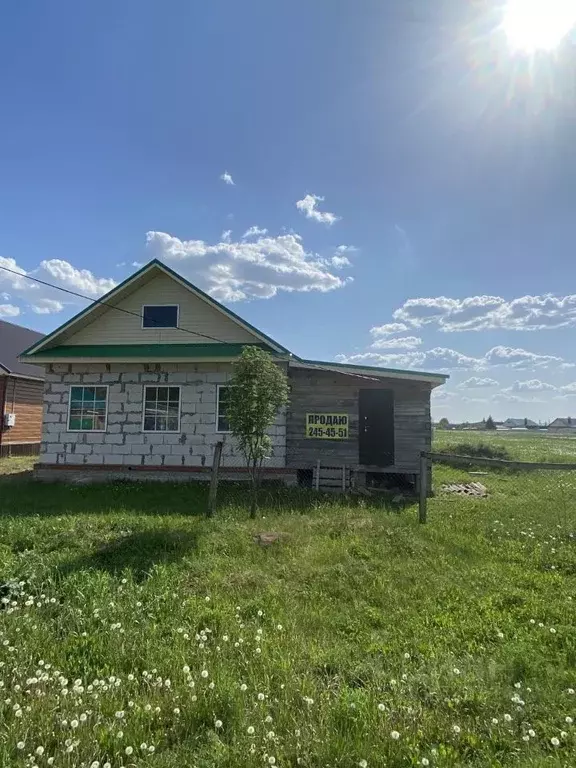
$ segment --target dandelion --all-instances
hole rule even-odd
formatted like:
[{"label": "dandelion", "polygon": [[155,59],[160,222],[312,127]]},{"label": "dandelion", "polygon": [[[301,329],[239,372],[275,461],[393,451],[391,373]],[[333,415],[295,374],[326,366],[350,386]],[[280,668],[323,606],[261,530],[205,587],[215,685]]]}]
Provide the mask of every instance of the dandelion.
[{"label": "dandelion", "polygon": [[90,766],[90,768],[100,768],[100,765],[99,761],[93,761]]},{"label": "dandelion", "polygon": [[571,688],[569,688],[568,687],[567,692],[570,695],[574,695],[575,693],[575,689]]},{"label": "dandelion", "polygon": [[368,768],[368,764],[366,760],[365,759],[363,759],[358,762],[359,768]]},{"label": "dandelion", "polygon": [[148,748],[148,752],[151,754],[155,752],[155,746],[153,745],[149,745]]},{"label": "dandelion", "polygon": [[552,746],[557,747],[559,746],[560,742],[558,738],[556,737],[552,737],[550,741],[551,741]]},{"label": "dandelion", "polygon": [[125,715],[124,711],[116,711],[115,713],[115,717],[118,719],[123,719]]},{"label": "dandelion", "polygon": [[526,734],[527,735],[523,735],[522,738],[523,741],[528,742],[530,740],[530,736]]},{"label": "dandelion", "polygon": [[207,670],[202,670],[201,673],[201,677],[204,678],[208,678],[209,674]]},{"label": "dandelion", "polygon": [[404,654],[404,658],[405,660],[409,660],[411,658],[410,653],[406,652]]},{"label": "dandelion", "polygon": [[553,627],[551,627],[549,631],[550,631],[550,633],[554,634],[556,633],[556,629]]},{"label": "dandelion", "polygon": [[392,731],[391,731],[390,735],[393,740],[397,740],[400,738],[400,734],[398,731],[394,730]]},{"label": "dandelion", "polygon": [[428,758],[424,757],[421,760],[421,765],[424,766],[429,766],[430,764],[430,762]]},{"label": "dandelion", "polygon": [[74,719],[70,722],[71,727],[74,729],[76,729],[77,728],[79,724],[78,720]]},{"label": "dandelion", "polygon": [[377,706],[377,707],[380,712],[384,712],[385,710],[385,706],[383,703],[379,703]]},{"label": "dandelion", "polygon": [[54,763],[55,758],[53,757],[49,757],[47,760],[47,765],[52,766]]},{"label": "dandelion", "polygon": [[460,675],[460,671],[459,669],[455,667],[453,670],[453,673],[456,675]]},{"label": "dandelion", "polygon": [[122,739],[124,736],[124,732],[121,730],[119,730],[116,735],[118,739]]},{"label": "dandelion", "polygon": [[208,686],[211,690],[215,688],[215,683],[212,681],[211,681]]},{"label": "dandelion", "polygon": [[574,724],[573,723],[573,718],[569,716],[568,715],[565,719],[565,722],[570,725]]},{"label": "dandelion", "polygon": [[205,597],[205,602],[208,602],[206,603],[210,602],[210,597],[208,596]]},{"label": "dandelion", "polygon": [[492,721],[491,721],[493,725],[498,725],[499,722],[497,718],[492,718]]},{"label": "dandelion", "polygon": [[147,746],[149,746],[145,743],[141,743],[140,748],[143,751],[147,750]]},{"label": "dandelion", "polygon": [[16,746],[18,750],[22,750],[25,748],[25,744],[23,741],[19,741]]},{"label": "dandelion", "polygon": [[275,732],[273,731],[269,731],[267,734],[267,739],[271,740],[275,738]]},{"label": "dandelion", "polygon": [[88,717],[86,713],[81,713],[79,717],[80,722],[86,722],[87,718]]},{"label": "dandelion", "polygon": [[180,713],[180,710],[177,706],[176,708],[174,708],[173,712],[177,717]]},{"label": "dandelion", "polygon": [[243,683],[243,684],[240,685],[240,689],[243,693],[244,692],[247,690],[247,685]]},{"label": "dandelion", "polygon": [[35,751],[36,755],[41,756],[43,755],[45,750],[44,746],[38,746]]},{"label": "dandelion", "polygon": [[529,736],[533,738],[537,735],[533,729],[529,729],[528,732]]},{"label": "dandelion", "polygon": [[223,724],[221,720],[216,720],[215,723],[215,727],[218,729],[222,728]]},{"label": "dandelion", "polygon": [[456,725],[453,725],[453,731],[456,735],[460,734],[461,730],[460,726]]},{"label": "dandelion", "polygon": [[511,722],[512,720],[512,716],[509,714],[505,714],[504,716],[504,720],[507,722]]},{"label": "dandelion", "polygon": [[258,693],[257,698],[260,701],[264,701],[265,697],[266,696],[262,693]]},{"label": "dandelion", "polygon": [[271,723],[273,720],[272,716],[270,715],[268,715],[265,719],[265,723]]},{"label": "dandelion", "polygon": [[276,759],[274,756],[270,756],[269,755],[268,760],[269,765],[275,765],[276,761]]},{"label": "dandelion", "polygon": [[111,763],[107,762],[103,764],[102,768],[112,768]]},{"label": "dandelion", "polygon": [[128,757],[129,756],[133,754],[133,747],[131,746],[127,746],[125,749],[125,753]]},{"label": "dandelion", "polygon": [[263,616],[263,612],[264,611],[260,610],[259,609],[257,613],[258,617],[262,617]]},{"label": "dandelion", "polygon": [[520,683],[522,682],[516,682],[514,685],[514,686],[516,689],[520,689],[522,684]]},{"label": "dandelion", "polygon": [[255,729],[253,726],[249,726],[247,729],[247,731],[248,735],[252,735],[255,733]]},{"label": "dandelion", "polygon": [[500,631],[497,633],[497,637],[500,639],[502,639],[504,638],[504,634]]},{"label": "dandelion", "polygon": [[147,712],[151,711],[152,708],[150,704],[146,704],[144,707],[144,710]]},{"label": "dandelion", "polygon": [[561,731],[560,736],[563,739],[565,739],[568,735],[566,731]]},{"label": "dandelion", "polygon": [[190,667],[188,665],[184,665],[183,670],[183,671],[185,674],[189,674],[190,672]]}]

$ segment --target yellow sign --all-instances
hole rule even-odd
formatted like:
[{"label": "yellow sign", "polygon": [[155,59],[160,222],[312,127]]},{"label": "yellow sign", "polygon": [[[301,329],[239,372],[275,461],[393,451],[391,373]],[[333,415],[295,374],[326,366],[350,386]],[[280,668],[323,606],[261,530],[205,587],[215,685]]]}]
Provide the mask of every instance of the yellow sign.
[{"label": "yellow sign", "polygon": [[348,414],[342,413],[308,413],[306,416],[306,437],[320,439],[334,439],[339,440],[348,439],[349,433],[349,419]]}]

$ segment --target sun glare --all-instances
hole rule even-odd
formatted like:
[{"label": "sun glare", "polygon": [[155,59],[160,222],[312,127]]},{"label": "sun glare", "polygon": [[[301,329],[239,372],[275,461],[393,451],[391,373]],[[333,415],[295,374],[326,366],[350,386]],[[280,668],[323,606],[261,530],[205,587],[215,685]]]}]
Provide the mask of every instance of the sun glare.
[{"label": "sun glare", "polygon": [[576,0],[510,0],[506,8],[502,28],[506,34],[511,47],[528,52],[534,52],[538,50],[553,50],[571,30],[576,23]]}]

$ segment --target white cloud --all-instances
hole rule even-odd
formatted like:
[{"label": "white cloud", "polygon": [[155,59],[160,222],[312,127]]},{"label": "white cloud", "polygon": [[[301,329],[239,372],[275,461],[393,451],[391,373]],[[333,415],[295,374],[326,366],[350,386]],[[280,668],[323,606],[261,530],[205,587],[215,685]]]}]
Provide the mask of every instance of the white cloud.
[{"label": "white cloud", "polygon": [[352,266],[350,260],[346,256],[336,255],[330,259],[330,263],[334,268],[339,269]]},{"label": "white cloud", "polygon": [[370,347],[374,349],[413,349],[422,345],[422,338],[411,336],[406,336],[408,337],[387,338],[389,339],[384,338],[376,340]]},{"label": "white cloud", "polygon": [[556,391],[557,387],[551,384],[535,379],[530,380],[516,381],[509,387],[504,389],[503,392],[515,393],[539,391],[541,392],[546,391]]},{"label": "white cloud", "polygon": [[232,230],[226,230],[222,232],[221,236],[221,240],[228,243],[232,240],[231,239]]},{"label": "white cloud", "polygon": [[576,295],[556,296],[548,294],[537,296],[524,296],[509,301],[497,296],[476,296],[459,299],[444,297],[410,299],[392,314],[394,319],[405,323],[413,327],[419,327],[426,324],[437,324],[440,331],[448,332],[502,329],[513,330],[542,330],[563,327],[576,327]]},{"label": "white cloud", "polygon": [[315,195],[308,194],[303,199],[296,202],[297,209],[303,213],[307,218],[312,219],[320,223],[324,223],[330,226],[341,218],[330,212],[324,212],[317,210],[318,203],[324,201],[324,197]]},{"label": "white cloud", "polygon": [[546,401],[536,397],[526,397],[519,395],[513,394],[507,391],[503,391],[496,394],[491,399],[496,402],[530,403],[542,403]]},{"label": "white cloud", "polygon": [[20,308],[17,306],[9,304],[0,304],[0,318],[5,317],[17,317],[20,313]]},{"label": "white cloud", "polygon": [[464,389],[468,389],[487,388],[499,386],[496,380],[489,378],[484,378],[472,377],[460,383],[459,388]]},{"label": "white cloud", "polygon": [[246,239],[254,237],[265,236],[268,232],[268,230],[264,228],[259,228],[257,225],[252,226],[243,234],[242,239]]},{"label": "white cloud", "polygon": [[96,298],[111,290],[117,284],[112,278],[97,278],[89,269],[78,269],[72,266],[69,262],[59,259],[43,260],[40,265],[40,272],[47,273],[52,280],[61,286],[87,295],[91,298]]},{"label": "white cloud", "polygon": [[344,286],[351,278],[344,279],[333,273],[328,265],[318,255],[305,250],[300,236],[294,233],[273,236],[259,237],[255,240],[209,244],[202,240],[182,240],[167,233],[151,231],[146,234],[148,252],[154,256],[169,262],[177,262],[176,266],[185,276],[205,289],[218,300],[233,301],[251,298],[270,298],[279,291],[330,291]]},{"label": "white cloud", "polygon": [[378,338],[385,337],[399,333],[405,332],[409,330],[408,326],[403,323],[390,323],[380,326],[374,327],[370,329],[370,332],[373,337]]},{"label": "white cloud", "polygon": [[358,363],[386,367],[413,368],[428,369],[436,371],[465,370],[481,371],[495,367],[506,367],[518,370],[534,368],[560,367],[563,362],[561,357],[534,354],[525,350],[499,346],[491,349],[482,357],[476,358],[465,355],[455,350],[439,347],[426,351],[410,351],[400,354],[387,354],[372,352],[366,352],[349,356],[339,355],[337,359],[341,362]]},{"label": "white cloud", "polygon": [[567,395],[570,394],[575,394],[576,396],[576,382],[571,382],[573,383],[560,387],[560,389],[563,393]]},{"label": "white cloud", "polygon": [[56,300],[45,298],[43,299],[38,299],[35,303],[31,305],[32,310],[37,314],[50,314],[59,312],[64,309],[64,304]]},{"label": "white cloud", "polygon": [[224,181],[225,184],[230,185],[235,185],[235,183],[232,178],[230,174],[226,171],[219,176],[220,180]]},{"label": "white cloud", "polygon": [[[42,313],[61,311],[65,305],[84,305],[85,301],[70,294],[64,293],[56,289],[59,287],[85,295],[91,299],[97,298],[112,289],[117,284],[113,279],[96,277],[90,270],[76,268],[68,262],[60,259],[44,260],[35,268],[28,272],[22,268],[11,258],[0,257],[0,281],[0,285],[8,285],[14,298],[28,305],[37,313],[39,307]],[[27,278],[26,275],[53,284],[56,288],[51,287]],[[10,272],[1,268],[6,266]]]}]

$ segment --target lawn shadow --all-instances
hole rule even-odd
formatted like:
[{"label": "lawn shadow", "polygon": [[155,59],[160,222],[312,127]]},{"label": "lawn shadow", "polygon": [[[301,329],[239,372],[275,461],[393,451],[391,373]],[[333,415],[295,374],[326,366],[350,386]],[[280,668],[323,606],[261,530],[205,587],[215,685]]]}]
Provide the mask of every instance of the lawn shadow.
[{"label": "lawn shadow", "polygon": [[101,570],[113,576],[127,570],[131,571],[135,580],[141,581],[148,577],[155,565],[175,563],[194,552],[198,545],[198,532],[182,529],[166,528],[164,529],[152,529],[140,531],[116,538],[89,554],[64,563],[58,569],[59,574],[65,577],[80,571],[91,570]]}]

